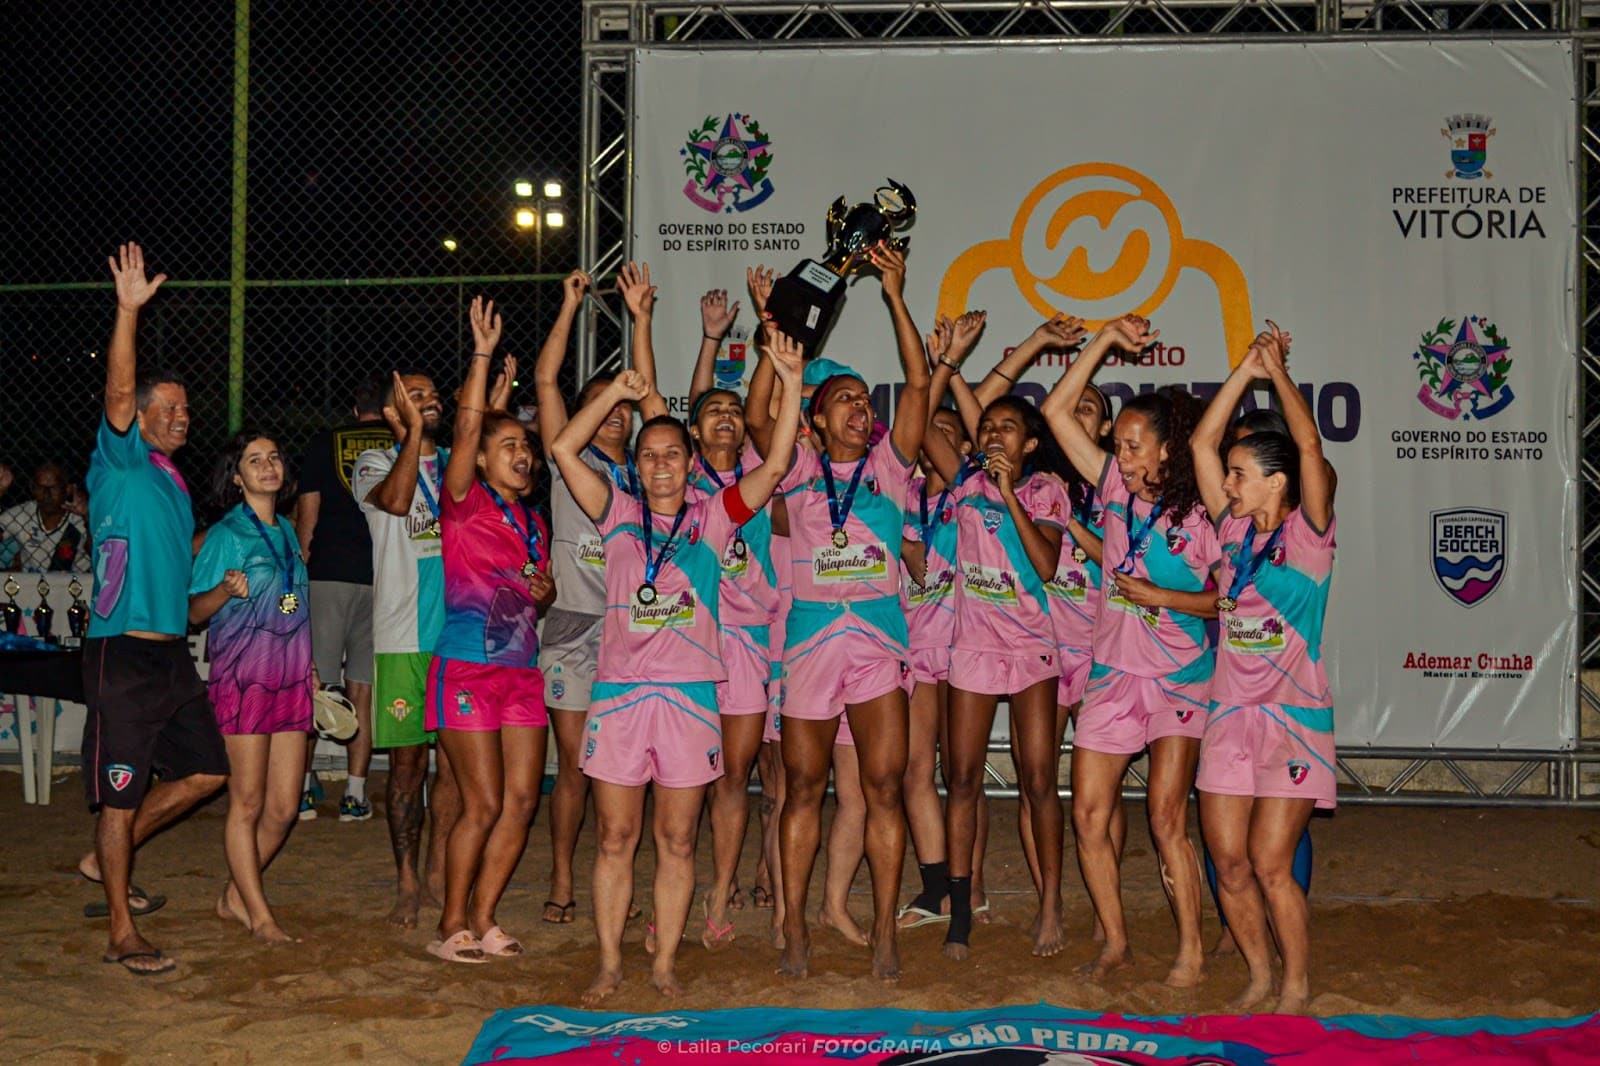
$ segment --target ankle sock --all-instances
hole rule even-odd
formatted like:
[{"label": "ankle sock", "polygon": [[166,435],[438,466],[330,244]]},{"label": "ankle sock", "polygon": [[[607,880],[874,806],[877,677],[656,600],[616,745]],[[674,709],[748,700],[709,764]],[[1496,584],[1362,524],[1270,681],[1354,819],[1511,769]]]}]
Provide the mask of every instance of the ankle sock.
[{"label": "ankle sock", "polygon": [[366,778],[350,775],[347,780],[345,794],[358,802],[366,802]]},{"label": "ankle sock", "polygon": [[949,883],[950,911],[951,917],[945,943],[969,944],[972,922],[971,899],[971,876],[966,877],[949,877]]},{"label": "ankle sock", "polygon": [[947,861],[940,861],[935,863],[919,864],[922,887],[921,891],[909,905],[936,914],[940,912],[942,902],[948,894],[950,881]]},{"label": "ankle sock", "polygon": [[315,774],[312,772],[308,772],[304,775],[303,784],[303,791],[311,791],[314,789],[316,782]]}]

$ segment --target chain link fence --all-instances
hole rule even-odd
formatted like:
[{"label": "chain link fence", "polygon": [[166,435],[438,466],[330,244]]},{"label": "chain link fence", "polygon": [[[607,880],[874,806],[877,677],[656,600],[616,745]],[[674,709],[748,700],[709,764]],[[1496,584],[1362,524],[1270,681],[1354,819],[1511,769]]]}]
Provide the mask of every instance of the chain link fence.
[{"label": "chain link fence", "polygon": [[[25,498],[28,470],[51,458],[82,479],[97,424],[114,303],[105,260],[121,241],[141,241],[151,267],[173,278],[142,316],[140,361],[173,367],[187,379],[195,423],[179,466],[197,484],[232,426],[245,423],[275,434],[293,454],[314,431],[343,418],[359,381],[402,365],[429,370],[444,391],[458,382],[471,341],[466,307],[479,291],[499,301],[506,320],[504,348],[525,358],[520,399],[532,400],[531,359],[560,302],[559,279],[577,263],[581,5],[532,5],[504,0],[394,0],[310,5],[283,0],[163,0],[161,4],[60,0],[53,4],[9,5],[1,44],[4,205],[0,234],[0,457],[21,475],[3,504]],[[561,195],[538,203],[546,178],[560,183]]]}]

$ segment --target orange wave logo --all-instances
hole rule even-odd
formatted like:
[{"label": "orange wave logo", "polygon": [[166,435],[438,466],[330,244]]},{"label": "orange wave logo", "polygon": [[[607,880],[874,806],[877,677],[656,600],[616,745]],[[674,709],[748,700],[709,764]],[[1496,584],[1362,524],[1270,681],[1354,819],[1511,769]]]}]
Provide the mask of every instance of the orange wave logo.
[{"label": "orange wave logo", "polygon": [[[993,270],[1009,270],[1019,291],[1037,313],[1046,318],[1064,312],[1083,317],[1092,330],[1127,312],[1151,318],[1173,289],[1185,267],[1206,275],[1215,287],[1230,367],[1238,363],[1254,334],[1248,284],[1236,261],[1219,246],[1185,236],[1176,208],[1163,190],[1143,174],[1118,164],[1095,162],[1065,168],[1044,179],[1022,200],[1007,238],[979,242],[958,256],[946,272],[939,289],[938,312],[953,317],[967,310],[971,291],[978,278]],[[1100,236],[1122,243],[1108,268],[1096,271],[1090,262],[1088,240]],[[1042,231],[1033,222],[1036,214],[1044,220]]]}]

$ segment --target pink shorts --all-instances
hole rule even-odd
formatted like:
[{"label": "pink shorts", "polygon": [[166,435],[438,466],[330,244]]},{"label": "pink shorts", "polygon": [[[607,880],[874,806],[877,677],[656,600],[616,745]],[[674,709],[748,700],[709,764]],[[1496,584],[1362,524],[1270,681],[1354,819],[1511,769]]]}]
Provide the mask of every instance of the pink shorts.
[{"label": "pink shorts", "polygon": [[715,705],[715,685],[712,681],[668,684],[596,682],[586,720],[580,767],[587,776],[617,785],[638,786],[651,782],[666,788],[702,787],[723,775],[720,721]]},{"label": "pink shorts", "polygon": [[1199,740],[1205,730],[1208,682],[1181,684],[1162,679],[1146,678],[1097,664],[1093,665],[1075,727],[1073,746],[1107,754],[1132,755],[1141,752],[1154,740],[1170,736],[1181,736]]},{"label": "pink shorts", "polygon": [[717,683],[717,709],[722,716],[735,716],[766,713],[769,702],[768,686],[773,676],[773,664],[770,657],[768,626],[750,626],[723,628],[721,645],[722,661],[728,673],[728,680]]},{"label": "pink shorts", "polygon": [[1202,740],[1196,784],[1199,789],[1213,794],[1314,800],[1316,808],[1336,807],[1336,757],[1331,710],[1288,708],[1281,704],[1226,706],[1211,703]]},{"label": "pink shorts", "polygon": [[[774,702],[767,714],[764,726],[762,739],[764,743],[772,743],[781,742],[782,718],[780,710],[782,682],[781,678],[773,681]],[[839,724],[834,743],[836,745],[855,746],[847,715],[841,714],[838,719]]]},{"label": "pink shorts", "polygon": [[1092,666],[1092,655],[1077,649],[1060,649],[1058,653],[1061,673],[1058,689],[1057,704],[1061,707],[1071,707],[1083,701]]},{"label": "pink shorts", "polygon": [[539,669],[484,664],[434,657],[428,673],[425,706],[425,725],[428,730],[492,731],[507,727],[544,728],[548,725],[543,676]]},{"label": "pink shorts", "polygon": [[936,684],[950,679],[951,649],[947,646],[920,648],[914,647],[909,650],[907,659],[910,676],[914,684]]},{"label": "pink shorts", "polygon": [[810,633],[786,649],[780,708],[784,717],[825,721],[842,716],[847,705],[864,703],[899,689],[909,695],[912,684],[904,646],[891,638],[863,612],[850,605],[831,619],[829,609],[811,609],[800,619],[802,604],[796,603],[789,614],[789,637],[794,640],[797,620],[810,623]]},{"label": "pink shorts", "polygon": [[1054,649],[1039,654],[1011,654],[963,649],[951,649],[950,654],[949,678],[951,686],[967,692],[994,695],[1010,695],[1021,692],[1041,682],[1059,677],[1059,665]]}]

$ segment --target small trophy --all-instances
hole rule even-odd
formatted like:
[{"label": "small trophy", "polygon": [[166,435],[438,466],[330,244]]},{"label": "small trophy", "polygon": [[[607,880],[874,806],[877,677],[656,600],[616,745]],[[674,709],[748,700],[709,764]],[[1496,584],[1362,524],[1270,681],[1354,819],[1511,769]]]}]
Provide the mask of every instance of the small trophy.
[{"label": "small trophy", "polygon": [[54,610],[47,601],[51,588],[49,582],[42,577],[35,589],[41,598],[39,604],[32,613],[35,637],[41,641],[53,643],[52,628]]},{"label": "small trophy", "polygon": [[828,249],[821,262],[805,258],[787,276],[776,280],[766,306],[777,327],[804,345],[807,358],[814,356],[817,344],[830,327],[844,296],[844,277],[870,263],[866,251],[883,240],[899,252],[909,246],[907,237],[890,238],[894,230],[910,223],[916,212],[916,199],[908,188],[890,178],[887,186],[876,189],[873,203],[862,203],[846,208],[843,196],[836,200],[827,213]]},{"label": "small trophy", "polygon": [[0,605],[0,611],[3,611],[5,631],[13,636],[20,633],[23,617],[22,609],[15,601],[16,594],[21,591],[21,587],[13,577],[8,577],[2,587],[10,602]]},{"label": "small trophy", "polygon": [[74,599],[68,611],[68,624],[72,637],[81,642],[86,635],[89,621],[89,610],[82,596],[84,589],[75,577],[69,584],[68,592]]}]

